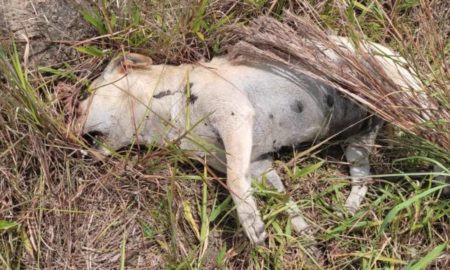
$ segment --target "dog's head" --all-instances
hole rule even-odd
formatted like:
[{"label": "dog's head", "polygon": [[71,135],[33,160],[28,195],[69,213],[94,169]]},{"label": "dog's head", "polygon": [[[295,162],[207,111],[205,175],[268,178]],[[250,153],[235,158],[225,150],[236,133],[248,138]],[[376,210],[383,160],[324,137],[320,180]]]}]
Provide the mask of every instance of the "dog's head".
[{"label": "dog's head", "polygon": [[78,119],[76,123],[76,129],[77,133],[89,141],[95,141],[94,145],[100,148],[106,154],[110,152],[109,150],[115,150],[132,143],[142,143],[143,139],[141,135],[143,130],[151,119],[149,113],[151,110],[148,98],[151,94],[151,90],[148,86],[149,77],[145,75],[151,67],[152,62],[150,58],[142,55],[129,53],[118,57],[112,60],[108,65],[101,76],[94,80],[90,87],[89,96],[84,100],[80,102],[78,109]]}]

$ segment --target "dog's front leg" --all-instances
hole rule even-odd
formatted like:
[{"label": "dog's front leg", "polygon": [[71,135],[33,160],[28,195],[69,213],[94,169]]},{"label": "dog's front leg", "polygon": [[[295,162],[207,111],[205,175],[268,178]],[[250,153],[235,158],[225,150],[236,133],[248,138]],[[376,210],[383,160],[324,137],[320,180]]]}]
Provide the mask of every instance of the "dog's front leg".
[{"label": "dog's front leg", "polygon": [[237,209],[239,220],[247,236],[253,244],[260,244],[264,242],[266,235],[263,222],[259,211],[258,211],[251,186],[251,180],[249,172],[251,152],[252,150],[252,138],[254,111],[249,108],[239,108],[240,112],[233,113],[233,118],[227,118],[223,125],[219,128],[221,136],[224,142],[225,149],[227,153],[226,162],[227,160],[227,185]]}]

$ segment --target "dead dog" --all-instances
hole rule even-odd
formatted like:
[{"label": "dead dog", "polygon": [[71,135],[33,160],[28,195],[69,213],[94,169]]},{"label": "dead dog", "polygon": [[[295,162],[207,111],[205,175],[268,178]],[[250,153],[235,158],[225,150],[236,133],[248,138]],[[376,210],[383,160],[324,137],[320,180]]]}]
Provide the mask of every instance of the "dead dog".
[{"label": "dead dog", "polygon": [[[252,194],[251,179],[261,179],[262,175],[280,192],[286,191],[280,178],[272,168],[271,154],[284,146],[292,146],[338,134],[346,137],[345,156],[350,165],[350,173],[354,184],[345,205],[351,213],[357,210],[368,188],[360,183],[370,175],[369,153],[381,124],[378,120],[368,126],[365,120],[369,114],[361,106],[339,94],[337,90],[307,76],[295,73],[284,66],[272,63],[262,63],[258,65],[239,64],[222,57],[214,58],[209,62],[176,66],[166,65],[152,65],[151,59],[142,55],[130,53],[119,57],[110,62],[101,76],[92,83],[93,93],[80,104],[79,130],[81,134],[94,133],[102,135],[102,149],[106,152],[118,149],[133,143],[137,144],[160,143],[181,138],[179,147],[195,151],[201,157],[208,157],[208,165],[227,174],[227,185],[237,209],[238,216],[245,233],[253,244],[261,244],[266,236],[264,224]],[[398,85],[420,88],[420,83],[411,72],[399,65],[393,59],[400,59],[395,53],[381,45],[371,43],[366,47],[384,54],[378,58],[386,72]],[[308,225],[303,218],[300,210],[294,202],[290,201],[288,207],[294,229],[298,232],[307,232]],[[345,38],[333,37],[341,45],[353,51],[351,43]],[[334,61],[340,61],[338,57],[331,55]]]}]

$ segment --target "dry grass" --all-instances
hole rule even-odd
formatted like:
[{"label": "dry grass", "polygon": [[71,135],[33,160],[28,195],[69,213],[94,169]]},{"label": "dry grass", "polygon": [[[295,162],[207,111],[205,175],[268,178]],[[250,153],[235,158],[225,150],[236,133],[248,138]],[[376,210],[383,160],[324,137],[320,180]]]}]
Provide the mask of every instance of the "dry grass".
[{"label": "dry grass", "polygon": [[[448,86],[449,8],[446,1],[397,1],[393,4],[374,0],[351,6],[354,1],[224,1],[164,1],[99,1],[97,21],[99,36],[75,46],[91,49],[78,54],[79,65],[56,67],[58,72],[47,70],[25,70],[13,50],[0,52],[0,266],[6,269],[159,269],[163,268],[196,269],[401,269],[418,262],[427,262],[429,269],[445,269],[450,263],[449,246],[450,230],[449,226],[450,202],[439,196],[441,187],[434,174],[429,172],[433,164],[450,160],[438,147],[398,130],[381,142],[372,160],[376,179],[361,210],[353,217],[340,214],[349,188],[346,167],[342,162],[342,153],[329,145],[294,163],[284,156],[275,164],[289,191],[316,229],[316,238],[322,254],[319,258],[309,256],[305,248],[310,243],[292,232],[286,216],[281,210],[287,197],[263,185],[255,187],[267,226],[268,240],[264,247],[251,248],[239,227],[228,193],[223,187],[223,176],[204,170],[200,163],[192,161],[175,145],[164,147],[148,146],[137,154],[133,149],[125,150],[118,156],[101,160],[70,131],[70,122],[75,113],[74,106],[87,84],[101,69],[105,59],[122,50],[146,53],[158,63],[192,62],[202,57],[209,58],[234,41],[224,32],[231,25],[246,24],[258,15],[267,14],[279,18],[284,8],[309,16],[324,28],[360,39],[364,33],[372,40],[391,46],[408,59],[439,106],[448,110],[450,106]],[[92,48],[106,49],[96,56]]]}]

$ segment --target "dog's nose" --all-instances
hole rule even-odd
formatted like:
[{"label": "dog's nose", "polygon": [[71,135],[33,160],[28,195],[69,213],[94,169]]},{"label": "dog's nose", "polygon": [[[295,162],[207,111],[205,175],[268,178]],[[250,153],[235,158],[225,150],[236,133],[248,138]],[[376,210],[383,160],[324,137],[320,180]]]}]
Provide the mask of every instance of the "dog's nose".
[{"label": "dog's nose", "polygon": [[79,103],[77,108],[76,111],[77,118],[76,119],[74,127],[74,132],[78,135],[83,135],[84,133],[84,127],[87,115],[88,102],[86,98]]}]

